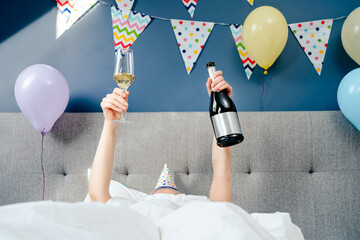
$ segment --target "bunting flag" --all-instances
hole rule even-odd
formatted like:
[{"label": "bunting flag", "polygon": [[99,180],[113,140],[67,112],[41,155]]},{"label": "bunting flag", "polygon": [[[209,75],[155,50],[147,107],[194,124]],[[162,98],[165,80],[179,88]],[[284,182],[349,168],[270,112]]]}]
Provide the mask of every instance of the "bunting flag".
[{"label": "bunting flag", "polygon": [[[128,50],[148,25],[154,18],[163,20],[170,21],[188,74],[191,72],[215,24],[230,26],[233,37],[246,74],[249,80],[257,64],[251,56],[244,45],[242,36],[243,26],[238,24],[230,24],[163,18],[130,11],[135,1],[136,0],[116,0],[117,6],[111,4],[106,2],[95,0],[56,0],[57,6],[56,39],[91,9],[99,3],[111,6],[111,10],[115,51],[119,49]],[[347,18],[344,16],[333,19],[328,19],[290,24],[288,25],[317,72],[321,76],[323,64],[332,27],[333,21]],[[196,8],[197,0],[182,0],[192,18]],[[255,0],[247,0],[252,7]]]},{"label": "bunting flag", "polygon": [[174,20],[170,20],[174,31],[175,36],[177,40],[180,51],[188,74],[190,73],[197,59],[207,40],[207,39],[211,32],[214,26],[214,23],[210,22],[189,21],[183,20],[178,20],[172,19]]},{"label": "bunting flag", "polygon": [[86,13],[90,8],[92,8],[97,1],[98,0],[77,0],[75,3],[71,12],[71,14],[68,20],[68,25],[69,27],[82,17],[82,15]]},{"label": "bunting flag", "polygon": [[113,28],[114,41],[115,47],[115,51],[120,48],[125,50],[131,47],[131,46],[147,26],[151,22],[152,18],[148,15],[143,14],[139,13],[135,13],[129,10],[129,18],[125,19],[121,11],[112,6],[111,9]]},{"label": "bunting flag", "polygon": [[253,6],[254,0],[247,0],[250,5]]},{"label": "bunting flag", "polygon": [[255,60],[253,60],[248,52],[245,47],[243,41],[242,34],[243,26],[241,25],[236,25],[232,24],[230,27],[235,43],[236,46],[242,62],[247,78],[250,79],[252,73],[256,65],[256,64]]},{"label": "bunting flag", "polygon": [[57,9],[56,28],[56,38],[60,37],[69,27],[68,24],[68,20],[70,16],[75,3],[75,0],[57,0]]},{"label": "bunting flag", "polygon": [[323,63],[325,56],[329,38],[331,31],[333,19],[324,19],[326,20],[313,21],[291,24],[289,26],[291,30],[297,39],[305,53],[308,57],[311,62],[319,75],[321,74]]},{"label": "bunting flag", "polygon": [[182,0],[183,3],[191,17],[192,19],[196,8],[197,0]]},{"label": "bunting flag", "polygon": [[135,0],[116,0],[116,3],[118,7],[122,12],[125,19],[128,18],[129,14],[131,10]]},{"label": "bunting flag", "polygon": [[56,32],[56,38],[60,37],[63,33],[67,30],[88,11],[88,10],[94,6],[97,1],[98,0],[57,0],[57,9]]}]

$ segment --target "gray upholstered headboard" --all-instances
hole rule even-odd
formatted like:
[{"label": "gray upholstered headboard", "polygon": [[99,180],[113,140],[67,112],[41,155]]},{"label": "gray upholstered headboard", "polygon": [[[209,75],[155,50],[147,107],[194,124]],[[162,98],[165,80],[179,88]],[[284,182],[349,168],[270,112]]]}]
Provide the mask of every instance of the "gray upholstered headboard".
[{"label": "gray upholstered headboard", "polygon": [[[281,211],[290,213],[294,222],[301,227],[306,239],[360,239],[360,133],[338,112],[247,112],[239,114],[245,139],[243,143],[234,147],[233,153],[232,172],[234,202],[250,212],[270,212]],[[188,194],[208,195],[212,177],[211,156],[212,130],[207,112],[188,112],[186,113],[130,113],[126,116],[137,124],[121,127],[116,148],[113,179],[121,182],[132,188],[151,193],[165,161],[174,174],[176,183],[179,189]],[[103,118],[102,113],[66,113],[57,121],[52,130],[45,136],[44,147],[44,163],[46,175],[45,199],[64,201],[82,201],[87,193],[87,174],[93,159],[102,128]],[[0,205],[18,202],[40,200],[42,196],[42,175],[40,163],[41,135],[34,130],[22,113],[0,113]]]}]

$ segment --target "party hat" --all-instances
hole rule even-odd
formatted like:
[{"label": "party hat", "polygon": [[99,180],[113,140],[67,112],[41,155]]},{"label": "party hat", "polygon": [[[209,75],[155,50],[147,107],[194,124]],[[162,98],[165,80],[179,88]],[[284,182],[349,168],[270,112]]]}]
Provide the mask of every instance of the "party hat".
[{"label": "party hat", "polygon": [[175,190],[178,191],[175,184],[174,180],[167,166],[167,164],[165,164],[163,168],[157,183],[155,187],[154,191],[160,188],[170,188]]}]

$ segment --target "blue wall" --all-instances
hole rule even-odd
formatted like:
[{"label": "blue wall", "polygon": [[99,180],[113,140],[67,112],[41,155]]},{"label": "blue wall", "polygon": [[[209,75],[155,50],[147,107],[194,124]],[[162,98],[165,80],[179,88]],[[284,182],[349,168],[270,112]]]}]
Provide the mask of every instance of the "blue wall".
[{"label": "blue wall", "polygon": [[[42,0],[33,2],[31,6],[24,1],[20,4],[15,4],[10,1],[2,3],[0,46],[0,112],[20,112],[14,97],[13,89],[17,76],[27,66],[38,63],[49,64],[60,70],[67,79],[70,89],[70,100],[66,112],[84,112],[101,111],[99,104],[102,98],[116,86],[112,78],[114,52],[110,8],[100,3],[85,17],[55,41],[56,1]],[[191,74],[187,75],[170,22],[155,19],[134,43],[136,80],[130,89],[129,110],[134,112],[163,111],[207,111],[209,101],[205,87],[207,76],[205,65],[208,61],[215,61],[219,70],[223,70],[225,79],[234,87],[233,99],[239,111],[260,111],[260,101],[262,70],[257,67],[250,80],[247,80],[229,27],[216,25],[213,30]],[[264,111],[339,110],[336,98],[337,87],[343,76],[358,66],[346,54],[341,43],[341,30],[344,20],[334,21],[321,77],[318,75],[293,35],[290,31],[286,47],[265,78]],[[265,3],[279,9],[290,23],[331,18],[347,15],[359,5],[358,1],[348,0],[339,1],[335,0],[273,0]],[[247,15],[255,8],[264,5],[264,1],[256,0],[253,8],[244,0],[224,0],[222,7],[216,0],[199,0],[194,16],[194,20],[230,23],[243,23]],[[180,19],[190,19],[189,15],[180,0],[136,0],[133,10],[157,16]]]}]

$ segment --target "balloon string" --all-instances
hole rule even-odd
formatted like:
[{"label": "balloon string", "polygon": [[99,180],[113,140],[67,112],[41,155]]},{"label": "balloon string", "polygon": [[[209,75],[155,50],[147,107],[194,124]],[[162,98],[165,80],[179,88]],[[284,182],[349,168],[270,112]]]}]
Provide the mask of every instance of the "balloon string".
[{"label": "balloon string", "polygon": [[41,133],[42,134],[41,149],[41,163],[43,178],[43,185],[42,200],[44,200],[45,184],[45,176],[44,172],[43,159],[43,143],[45,134],[44,129],[45,131],[45,127]]},{"label": "balloon string", "polygon": [[261,107],[261,111],[263,111],[263,105],[262,107],[263,100],[264,86],[264,77],[265,73],[263,73],[262,82],[262,86],[261,99],[261,103],[260,101]]}]

